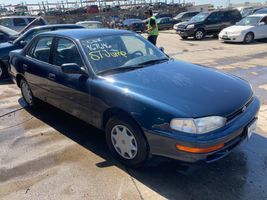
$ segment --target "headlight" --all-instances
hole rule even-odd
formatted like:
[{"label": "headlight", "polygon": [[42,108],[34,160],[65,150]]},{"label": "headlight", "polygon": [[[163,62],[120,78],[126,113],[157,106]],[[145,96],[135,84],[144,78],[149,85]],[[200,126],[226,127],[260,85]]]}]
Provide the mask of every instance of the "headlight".
[{"label": "headlight", "polygon": [[186,29],[193,29],[194,28],[194,24],[191,24],[187,26]]},{"label": "headlight", "polygon": [[211,116],[209,117],[199,118],[195,119],[189,118],[180,119],[176,118],[172,120],[171,119],[170,126],[171,128],[178,131],[195,134],[202,134],[207,133],[220,128],[224,126],[226,122],[226,118],[218,116]]}]

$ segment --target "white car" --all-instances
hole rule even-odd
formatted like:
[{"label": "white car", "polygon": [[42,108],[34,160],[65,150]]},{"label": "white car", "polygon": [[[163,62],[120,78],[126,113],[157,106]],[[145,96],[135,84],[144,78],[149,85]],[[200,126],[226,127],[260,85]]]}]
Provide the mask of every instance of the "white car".
[{"label": "white car", "polygon": [[252,42],[256,39],[258,39],[267,38],[267,14],[254,14],[256,15],[251,15],[245,18],[244,18],[233,26],[231,26],[222,30],[219,34],[219,40],[227,42],[243,42],[247,44]]}]

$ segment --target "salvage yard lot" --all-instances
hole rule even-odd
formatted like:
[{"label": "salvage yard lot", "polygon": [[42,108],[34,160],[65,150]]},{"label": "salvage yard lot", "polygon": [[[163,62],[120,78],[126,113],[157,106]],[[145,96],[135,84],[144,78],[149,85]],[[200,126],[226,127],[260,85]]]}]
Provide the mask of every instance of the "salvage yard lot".
[{"label": "salvage yard lot", "polygon": [[112,159],[105,142],[104,134],[100,131],[69,115],[50,106],[46,105],[36,111],[29,110],[25,105],[21,97],[19,89],[8,81],[0,83],[0,199],[122,199],[217,199],[267,199],[267,183],[266,179],[267,173],[267,73],[267,41],[256,42],[250,45],[234,44],[224,44],[213,38],[208,38],[202,41],[188,40],[184,41],[171,31],[161,32],[158,41],[158,46],[162,46],[169,55],[177,59],[207,66],[239,76],[250,81],[256,94],[260,99],[262,104],[259,116],[257,133],[248,141],[247,140],[227,157],[217,162],[208,165],[204,164],[200,166],[190,166],[173,161],[158,159],[154,159],[147,167],[136,170],[126,168]]}]

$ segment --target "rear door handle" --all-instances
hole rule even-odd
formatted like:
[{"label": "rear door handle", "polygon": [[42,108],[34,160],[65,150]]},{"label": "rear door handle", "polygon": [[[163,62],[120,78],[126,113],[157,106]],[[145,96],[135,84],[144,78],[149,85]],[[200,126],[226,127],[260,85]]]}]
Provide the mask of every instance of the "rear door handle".
[{"label": "rear door handle", "polygon": [[23,69],[26,70],[28,69],[28,65],[24,64],[23,65]]},{"label": "rear door handle", "polygon": [[55,74],[51,73],[50,74],[49,72],[48,77],[50,80],[55,80],[56,76]]}]

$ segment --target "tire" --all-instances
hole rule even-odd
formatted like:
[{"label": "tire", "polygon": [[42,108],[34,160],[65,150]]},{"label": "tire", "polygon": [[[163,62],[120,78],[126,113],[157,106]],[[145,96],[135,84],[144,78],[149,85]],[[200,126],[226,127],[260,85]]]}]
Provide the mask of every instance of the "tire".
[{"label": "tire", "polygon": [[243,41],[244,44],[249,44],[253,42],[254,40],[254,34],[251,32],[250,32],[246,34]]},{"label": "tire", "polygon": [[189,37],[186,36],[181,36],[182,39],[185,40]]},{"label": "tire", "polygon": [[32,108],[36,108],[38,103],[38,100],[34,97],[29,85],[25,79],[23,79],[20,81],[20,85],[21,93],[27,105]]},{"label": "tire", "polygon": [[149,154],[149,150],[148,145],[143,133],[139,127],[134,121],[127,117],[123,117],[123,120],[119,117],[113,117],[109,119],[105,127],[106,139],[108,146],[113,156],[120,162],[127,166],[134,168],[140,167],[144,165],[147,159]]},{"label": "tire", "polygon": [[197,40],[202,40],[203,39],[205,35],[204,30],[200,29],[199,29],[195,31],[194,35],[194,39]]},{"label": "tire", "polygon": [[0,80],[3,80],[7,75],[7,70],[5,66],[1,63],[0,64]]}]

